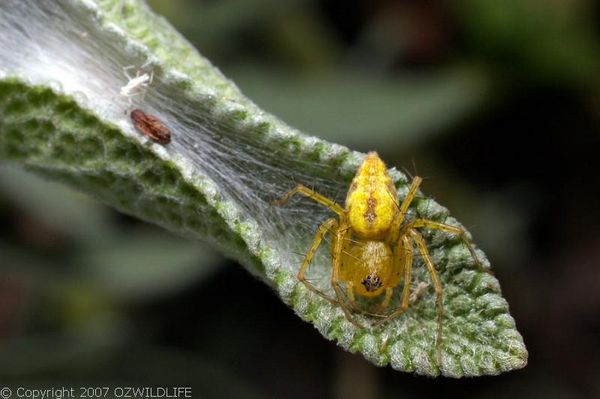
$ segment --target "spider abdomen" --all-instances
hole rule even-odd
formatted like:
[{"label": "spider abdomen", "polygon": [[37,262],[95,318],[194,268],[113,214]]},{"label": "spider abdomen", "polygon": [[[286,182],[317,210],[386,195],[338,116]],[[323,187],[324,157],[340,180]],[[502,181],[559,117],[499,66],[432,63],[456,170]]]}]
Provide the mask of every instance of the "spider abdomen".
[{"label": "spider abdomen", "polygon": [[371,241],[353,240],[346,247],[342,255],[342,261],[343,265],[340,278],[343,281],[351,281],[358,296],[375,297],[379,296],[386,287],[390,287],[391,280],[393,279],[393,261],[392,252],[390,246],[384,242],[380,241]]}]

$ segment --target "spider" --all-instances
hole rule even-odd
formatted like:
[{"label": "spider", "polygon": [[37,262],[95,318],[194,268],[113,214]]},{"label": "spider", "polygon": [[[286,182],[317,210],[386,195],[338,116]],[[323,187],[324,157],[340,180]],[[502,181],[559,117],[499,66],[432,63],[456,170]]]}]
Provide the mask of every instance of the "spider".
[{"label": "spider", "polygon": [[[137,70],[136,75],[132,76],[127,72],[131,69],[136,67],[132,65],[123,68],[123,71],[128,80],[127,84],[120,88],[120,95],[127,98],[131,107],[132,103],[132,99],[133,97],[141,94],[141,97],[143,101],[145,94],[147,89],[152,82],[154,76],[153,72],[147,73],[142,73],[141,70]],[[143,68],[149,63],[146,63],[140,67]]]},{"label": "spider", "polygon": [[[443,309],[443,291],[440,279],[428,251],[426,243],[418,229],[424,228],[443,231],[457,235],[468,248],[476,264],[480,265],[473,247],[463,228],[421,218],[405,220],[408,210],[418,191],[422,178],[415,176],[401,205],[396,200],[396,190],[384,163],[375,152],[370,152],[360,166],[352,182],[346,198],[345,208],[326,197],[300,184],[286,193],[273,203],[280,206],[285,204],[296,194],[303,195],[328,208],[336,214],[338,218],[330,218],[321,224],[296,276],[307,288],[331,302],[340,305],[347,319],[359,328],[364,328],[352,314],[359,313],[379,318],[374,327],[400,316],[408,309],[411,303],[410,287],[413,262],[413,251],[415,247],[422,258],[432,281],[436,296],[437,322],[436,348],[440,357],[439,347],[442,331]],[[331,252],[332,262],[331,285],[335,293],[335,299],[316,287],[304,276],[323,238],[328,234],[332,237]],[[358,305],[357,296],[375,299],[384,298],[379,301],[377,313],[366,311]],[[394,290],[403,281],[399,307],[389,310]]]}]

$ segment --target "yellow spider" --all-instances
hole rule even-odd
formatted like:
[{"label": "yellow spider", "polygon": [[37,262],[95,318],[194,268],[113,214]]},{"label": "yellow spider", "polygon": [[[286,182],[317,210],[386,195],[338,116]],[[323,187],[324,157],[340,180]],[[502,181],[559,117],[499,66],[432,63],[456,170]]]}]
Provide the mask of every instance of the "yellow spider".
[{"label": "yellow spider", "polygon": [[[421,218],[405,222],[405,217],[422,181],[418,175],[412,180],[408,193],[400,205],[396,200],[396,190],[384,163],[375,152],[370,152],[359,168],[352,182],[346,198],[345,208],[331,200],[300,184],[285,194],[281,199],[274,201],[275,205],[285,205],[295,194],[301,194],[328,208],[336,214],[337,218],[328,219],[320,226],[299,270],[297,277],[309,289],[333,303],[339,304],[348,320],[360,328],[364,327],[353,318],[353,313],[360,313],[383,318],[374,325],[379,325],[400,315],[409,308],[414,245],[423,259],[431,278],[436,296],[438,328],[436,342],[438,353],[442,330],[443,308],[442,286],[424,240],[418,229],[426,228],[448,232],[459,236],[467,246],[477,265],[478,259],[465,231],[461,228]],[[311,284],[305,276],[309,265],[326,233],[332,236],[331,250],[332,264],[331,284],[337,299],[333,298]],[[404,280],[400,305],[386,314],[366,312],[357,305],[356,296],[371,298],[384,297],[379,304],[379,312],[383,312],[389,307],[394,290]]]}]

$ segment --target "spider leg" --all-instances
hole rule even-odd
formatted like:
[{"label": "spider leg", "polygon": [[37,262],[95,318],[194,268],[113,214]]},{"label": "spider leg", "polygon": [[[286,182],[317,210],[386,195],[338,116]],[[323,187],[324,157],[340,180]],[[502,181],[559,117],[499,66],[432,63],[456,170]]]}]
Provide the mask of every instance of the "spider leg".
[{"label": "spider leg", "polygon": [[379,307],[380,310],[382,311],[386,309],[389,305],[393,292],[393,288],[389,287],[387,289],[386,287],[384,299],[381,303]]},{"label": "spider leg", "polygon": [[149,83],[144,83],[140,86],[141,88],[138,94],[141,94],[140,99],[140,101],[144,101],[146,93],[147,93],[147,89],[149,85]]},{"label": "spider leg", "polygon": [[355,297],[354,292],[354,284],[350,281],[349,280],[346,284],[346,291],[348,299],[350,305],[354,311],[360,311],[360,308],[357,306]]},{"label": "spider leg", "polygon": [[140,69],[144,69],[151,64],[152,60],[150,59],[148,59],[145,63],[140,66]]},{"label": "spider leg", "polygon": [[286,193],[279,199],[272,201],[272,205],[282,206],[286,204],[294,195],[299,194],[303,195],[324,206],[328,208],[342,218],[345,214],[345,211],[340,205],[320,194],[312,190],[301,184],[298,185]]},{"label": "spider leg", "polygon": [[297,275],[298,280],[304,284],[309,289],[332,303],[337,303],[337,301],[317,288],[308,281],[305,276],[307,269],[323,239],[326,234],[336,227],[338,223],[335,219],[329,219],[320,226],[316,234],[312,244],[306,253],[303,263]]},{"label": "spider leg", "polygon": [[424,227],[435,230],[439,230],[454,234],[456,234],[462,241],[469,251],[475,263],[475,265],[478,269],[492,275],[492,272],[484,268],[481,264],[475,251],[472,243],[468,237],[465,230],[459,227],[452,226],[447,224],[436,222],[430,220],[424,219],[416,219],[409,224],[404,228],[407,230]]},{"label": "spider leg", "polygon": [[420,233],[413,229],[409,229],[408,232],[416,244],[420,254],[424,261],[433,283],[436,295],[437,319],[437,333],[435,346],[436,348],[436,354],[438,365],[441,365],[441,343],[443,324],[443,315],[444,311],[443,302],[443,292],[441,283],[432,261],[431,260],[427,247]]},{"label": "spider leg", "polygon": [[422,182],[422,178],[418,176],[415,176],[412,182],[407,195],[400,206],[400,221],[401,223],[406,214],[410,205],[417,194],[418,189]]},{"label": "spider leg", "polygon": [[359,328],[365,328],[352,316],[352,311],[355,306],[354,303],[354,294],[352,285],[350,283],[348,293],[349,301],[353,304],[351,309],[344,297],[342,289],[339,284],[339,276],[341,265],[342,244],[345,237],[344,236],[348,234],[349,230],[345,229],[339,228],[333,243],[332,252],[333,264],[333,268],[331,280],[331,284],[334,289],[338,300],[337,301],[341,307],[347,319],[353,324]]},{"label": "spider leg", "polygon": [[128,71],[133,68],[135,68],[135,65],[130,65],[122,68],[124,75],[128,78],[126,79],[130,80],[133,78],[129,75]]},{"label": "spider leg", "polygon": [[[403,267],[404,277],[403,275],[404,281],[402,296],[401,306],[388,315],[382,320],[376,323],[375,326],[378,326],[390,320],[399,316],[409,308],[410,304],[409,300],[410,292],[410,287],[412,276],[412,265],[413,261],[412,242],[410,238],[406,236],[403,236],[401,241],[402,245],[402,251],[404,251],[404,263]],[[384,303],[387,298],[387,291],[386,294],[386,298]]]},{"label": "spider leg", "polygon": [[[358,313],[372,317],[379,317],[384,318],[388,316],[386,315],[380,314],[367,311],[363,309],[357,304],[354,292],[354,284],[350,281],[346,281],[346,288],[345,293],[346,291],[346,297],[352,312]],[[335,283],[339,286],[337,279]],[[340,292],[342,293],[345,291],[341,290]],[[339,274],[338,277],[339,280]]]},{"label": "spider leg", "polygon": [[[422,178],[416,175],[413,179],[408,192],[406,196],[402,202],[399,206],[399,212],[394,221],[389,231],[395,232],[399,232],[409,207],[412,202],[416,196],[420,185],[422,182]],[[392,241],[396,241],[399,237],[396,236],[392,237]],[[389,194],[395,199],[396,196],[394,192]]]}]

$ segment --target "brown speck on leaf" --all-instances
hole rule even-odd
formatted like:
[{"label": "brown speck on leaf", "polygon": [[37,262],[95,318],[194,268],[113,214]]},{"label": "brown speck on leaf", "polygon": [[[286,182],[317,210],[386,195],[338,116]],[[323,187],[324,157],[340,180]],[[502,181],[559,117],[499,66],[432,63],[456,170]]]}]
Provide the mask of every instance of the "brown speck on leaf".
[{"label": "brown speck on leaf", "polygon": [[169,144],[171,140],[171,132],[156,116],[150,115],[139,109],[134,109],[130,115],[135,127],[139,132],[148,137],[153,141],[163,145]]}]

